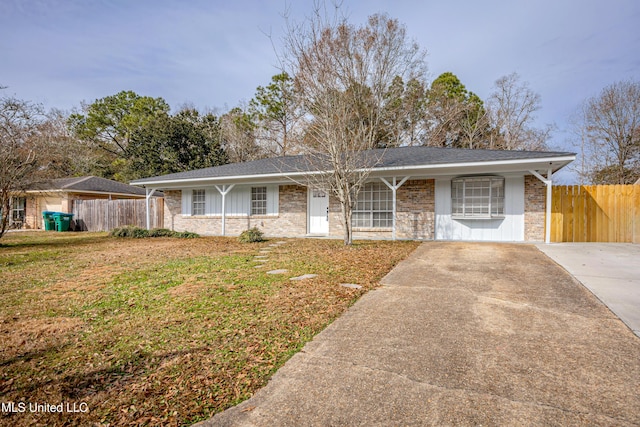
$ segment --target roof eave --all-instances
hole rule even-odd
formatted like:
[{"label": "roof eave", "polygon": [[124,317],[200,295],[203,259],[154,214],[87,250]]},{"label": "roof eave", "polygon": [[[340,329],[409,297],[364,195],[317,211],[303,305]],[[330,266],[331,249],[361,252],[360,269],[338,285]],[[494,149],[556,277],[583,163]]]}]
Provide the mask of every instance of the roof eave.
[{"label": "roof eave", "polygon": [[565,156],[530,159],[502,160],[493,161],[471,162],[464,162],[440,164],[398,167],[377,168],[373,171],[377,175],[383,174],[387,172],[394,172],[398,171],[405,172],[410,175],[414,173],[419,174],[445,175],[453,173],[466,173],[466,171],[489,172],[485,169],[493,169],[497,172],[514,172],[532,170],[530,169],[546,171],[550,168],[555,172],[575,160],[575,155],[568,155]]},{"label": "roof eave", "polygon": [[144,194],[127,193],[113,192],[95,191],[87,190],[63,189],[45,189],[41,190],[27,190],[23,193],[33,194],[44,193],[67,193],[88,194],[111,195],[118,196],[122,196],[140,198],[145,198]]},{"label": "roof eave", "polygon": [[[443,175],[464,169],[477,170],[495,167],[513,171],[526,171],[532,169],[545,171],[550,168],[555,172],[575,160],[576,155],[564,155],[554,157],[467,162],[384,167],[374,168],[373,172],[377,175],[393,172],[405,173],[409,175],[422,174],[439,174]],[[299,172],[282,172],[266,174],[243,175],[212,177],[184,178],[180,179],[161,179],[157,180],[149,179],[131,181],[130,185],[142,186],[152,188],[178,188],[187,185],[198,185],[222,183],[276,182],[290,182],[305,176],[331,173],[331,171],[323,171],[307,172],[301,171]],[[512,168],[505,168],[512,165]]]}]

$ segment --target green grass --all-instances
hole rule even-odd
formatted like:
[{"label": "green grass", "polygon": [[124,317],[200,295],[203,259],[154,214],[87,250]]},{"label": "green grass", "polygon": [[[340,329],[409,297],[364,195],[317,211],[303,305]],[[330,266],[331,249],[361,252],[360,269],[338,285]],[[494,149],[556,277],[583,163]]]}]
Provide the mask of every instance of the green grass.
[{"label": "green grass", "polygon": [[[272,250],[265,268],[253,268],[258,264],[253,257],[270,242],[243,244],[231,238],[174,239],[111,239],[103,233],[46,233],[11,233],[0,239],[0,296],[0,332],[4,340],[0,352],[0,391],[3,401],[86,402],[91,410],[85,414],[1,414],[0,425],[86,425],[90,424],[133,425],[189,425],[244,400],[264,384],[275,371],[312,338],[416,247],[414,242],[360,242],[347,249],[337,240],[292,240]],[[295,283],[287,279],[306,273],[320,274],[316,278]],[[350,290],[338,285],[346,282],[363,284],[363,290]],[[266,275],[267,269],[288,268],[287,275]]]}]

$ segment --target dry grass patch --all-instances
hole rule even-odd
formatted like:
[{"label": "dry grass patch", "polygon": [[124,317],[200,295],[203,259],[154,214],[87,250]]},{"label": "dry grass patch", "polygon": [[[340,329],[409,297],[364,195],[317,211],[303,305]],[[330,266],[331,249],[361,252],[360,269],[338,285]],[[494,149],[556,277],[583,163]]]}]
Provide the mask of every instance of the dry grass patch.
[{"label": "dry grass patch", "polygon": [[[30,413],[1,414],[0,425],[186,425],[202,420],[251,396],[289,358],[416,247],[416,242],[359,242],[347,249],[334,240],[292,240],[271,250],[265,268],[256,269],[254,255],[271,243],[241,244],[230,238],[173,239],[114,239],[98,233],[11,233],[0,240],[0,290],[3,300],[0,310],[0,390],[3,402],[86,403],[90,411],[78,414]],[[316,278],[295,282],[288,278],[308,273],[318,274]],[[287,275],[266,275],[272,267],[290,270]],[[339,283],[360,283],[364,288],[357,290],[340,287]]]}]

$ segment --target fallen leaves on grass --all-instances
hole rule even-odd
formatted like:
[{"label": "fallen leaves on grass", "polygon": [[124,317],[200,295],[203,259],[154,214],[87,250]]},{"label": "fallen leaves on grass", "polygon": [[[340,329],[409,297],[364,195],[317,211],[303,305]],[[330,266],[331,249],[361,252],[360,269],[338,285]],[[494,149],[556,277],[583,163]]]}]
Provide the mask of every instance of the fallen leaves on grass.
[{"label": "fallen leaves on grass", "polygon": [[[48,234],[43,242],[24,232],[25,245],[20,246],[20,236],[11,236],[11,242],[0,250],[0,264],[7,265],[0,287],[6,300],[0,308],[0,333],[7,344],[0,355],[0,385],[4,401],[63,402],[87,403],[88,413],[68,414],[45,413],[2,414],[0,423],[14,425],[189,425],[245,400],[266,383],[272,374],[316,334],[351,305],[363,293],[377,285],[379,279],[418,245],[413,242],[358,242],[350,248],[331,240],[290,240],[270,251],[268,264],[290,271],[285,275],[273,276],[255,268],[254,256],[270,242],[245,246],[230,238],[158,239],[151,241],[120,241],[93,234],[64,241],[64,251],[52,254],[58,235]],[[295,282],[288,278],[308,273],[319,274],[314,278]],[[347,282],[364,286],[356,291],[338,285]]]}]

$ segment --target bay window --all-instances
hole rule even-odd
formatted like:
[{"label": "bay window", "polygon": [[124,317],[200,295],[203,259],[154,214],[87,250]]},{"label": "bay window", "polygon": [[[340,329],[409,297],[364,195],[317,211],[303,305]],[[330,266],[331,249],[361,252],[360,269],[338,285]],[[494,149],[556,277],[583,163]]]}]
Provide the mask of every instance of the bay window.
[{"label": "bay window", "polygon": [[482,219],[491,218],[499,218],[504,216],[504,178],[495,176],[479,176],[475,177],[463,177],[452,179],[451,197],[452,199],[452,214],[453,218],[465,219],[474,218]]}]

